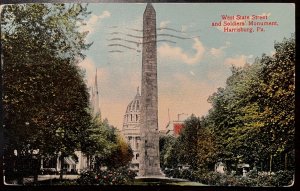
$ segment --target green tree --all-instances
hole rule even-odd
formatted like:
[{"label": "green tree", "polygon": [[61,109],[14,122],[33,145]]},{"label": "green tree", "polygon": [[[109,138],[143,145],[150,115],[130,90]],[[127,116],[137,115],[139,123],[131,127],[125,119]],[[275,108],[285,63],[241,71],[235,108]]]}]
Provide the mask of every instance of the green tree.
[{"label": "green tree", "polygon": [[[238,163],[241,158],[246,162],[250,162],[248,161],[250,155],[249,151],[254,151],[250,149],[253,142],[244,142],[251,140],[252,135],[256,135],[257,128],[261,127],[259,120],[262,115],[260,111],[259,105],[257,102],[257,90],[259,90],[260,82],[258,75],[261,67],[259,64],[247,65],[243,68],[232,68],[232,75],[227,80],[225,89],[219,89],[217,93],[213,94],[209,99],[209,101],[213,106],[208,115],[207,118],[212,124],[211,128],[216,136],[217,150],[218,159],[225,161],[229,167],[234,163]],[[251,154],[260,155],[257,152]]]},{"label": "green tree", "polygon": [[202,169],[206,170],[210,169],[214,161],[215,153],[214,139],[213,135],[210,131],[210,129],[205,126],[206,123],[204,118],[200,119],[200,118],[193,115],[184,122],[184,127],[179,136],[173,144],[171,140],[172,149],[165,150],[168,154],[165,160],[166,163],[172,159],[172,166],[175,167],[179,164],[184,165],[190,165],[191,168],[195,170]]},{"label": "green tree", "polygon": [[117,135],[117,141],[115,147],[111,152],[111,154],[105,157],[103,161],[105,165],[109,168],[117,169],[118,168],[128,166],[131,161],[133,157],[133,152],[129,144],[123,139],[121,135]]},{"label": "green tree", "polygon": [[[180,135],[177,139],[178,145],[179,147],[175,148],[178,149],[178,159],[181,164],[186,164],[191,165],[192,168],[195,169],[197,168],[197,149],[198,133],[201,127],[200,120],[196,117],[193,114],[189,119],[185,121],[183,130],[182,130]],[[193,143],[195,144],[190,144]]]},{"label": "green tree", "polygon": [[131,160],[133,156],[133,152],[128,143],[116,132],[116,127],[109,125],[107,118],[102,121],[99,117],[95,117],[91,126],[86,132],[86,136],[83,140],[81,148],[83,152],[87,154],[90,164],[89,163],[90,169],[99,170],[100,166],[105,166],[110,169],[113,168],[117,168],[128,165]]},{"label": "green tree", "polygon": [[[173,166],[177,166],[177,164],[175,165],[176,162],[174,160],[174,151],[171,151],[174,149],[176,138],[172,136],[168,135],[166,136],[161,136],[159,140],[160,159],[160,164],[162,169],[168,168],[172,168]],[[173,153],[173,157],[172,155]]]},{"label": "green tree", "polygon": [[[294,147],[293,143],[294,137],[294,116],[295,106],[294,102],[295,96],[294,88],[295,58],[295,40],[293,36],[289,39],[285,39],[280,43],[275,43],[276,54],[272,57],[264,55],[260,59],[256,59],[255,63],[246,66],[242,68],[232,68],[232,74],[227,80],[225,88],[221,88],[208,99],[213,106],[206,118],[211,126],[212,131],[216,137],[217,152],[217,156],[223,160],[230,166],[234,163],[242,162],[247,162],[255,165],[259,163],[272,169],[272,160],[277,157],[276,162],[285,160],[284,165],[287,169],[288,154],[293,162],[293,153]],[[277,165],[274,169],[278,170],[284,168]]]},{"label": "green tree", "polygon": [[33,155],[33,150],[38,150],[37,158],[58,155],[59,153],[63,156],[73,152],[75,148],[78,148],[80,134],[89,126],[90,116],[88,112],[88,91],[83,79],[83,74],[77,65],[80,60],[84,58],[82,51],[87,49],[91,45],[85,43],[85,37],[87,33],[82,33],[78,31],[79,24],[87,14],[86,8],[78,4],[20,4],[16,5],[5,5],[2,10],[1,15],[1,37],[3,60],[3,102],[5,133],[6,142],[5,146],[6,152],[6,156],[11,156],[15,149],[18,153],[18,157]]},{"label": "green tree", "polygon": [[[275,166],[275,170],[286,168],[288,168],[287,164],[288,156],[293,161],[294,152],[295,124],[295,51],[295,37],[293,34],[289,39],[285,39],[281,42],[278,42],[274,44],[275,54],[271,57],[265,56],[260,60],[264,67],[262,73],[264,85],[262,91],[262,96],[265,97],[263,104],[265,108],[265,129],[264,134],[270,134],[270,169],[271,171],[272,155],[278,158],[282,158],[285,164],[280,167]],[[294,165],[290,166],[294,168]]]},{"label": "green tree", "polygon": [[[211,164],[215,156],[214,138],[213,135],[210,130],[206,125],[206,122],[204,118],[195,117],[193,114],[190,118],[185,121],[184,129],[180,137],[181,138],[183,138],[186,151],[186,152],[190,151],[188,155],[186,155],[186,156],[188,160],[188,164],[194,169],[198,169],[207,170],[212,168],[212,164]],[[192,137],[192,142],[196,144],[190,144],[189,142],[189,138]]]},{"label": "green tree", "polygon": [[88,136],[85,142],[85,146],[83,149],[84,152],[88,154],[88,156],[91,156],[94,161],[91,160],[90,162],[95,164],[94,168],[99,169],[103,164],[104,166],[103,158],[104,158],[111,155],[112,151],[116,149],[117,135],[116,137],[114,129],[113,127],[109,125],[107,120],[101,121],[102,120],[96,117],[97,118],[94,118],[93,124],[89,130],[88,128]]}]

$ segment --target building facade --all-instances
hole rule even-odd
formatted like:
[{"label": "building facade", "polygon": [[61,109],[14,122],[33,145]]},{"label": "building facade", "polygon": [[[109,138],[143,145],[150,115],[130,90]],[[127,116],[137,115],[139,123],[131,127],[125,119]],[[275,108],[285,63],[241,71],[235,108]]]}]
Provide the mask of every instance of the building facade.
[{"label": "building facade", "polygon": [[139,87],[136,94],[134,98],[128,105],[124,116],[123,123],[122,133],[124,137],[130,145],[133,152],[134,157],[132,159],[131,164],[131,168],[137,171],[138,171],[139,167],[140,145],[140,139],[141,141],[140,134],[140,102],[141,96],[139,92]]},{"label": "building facade", "polygon": [[184,127],[184,121],[188,118],[188,114],[182,113],[180,114],[178,114],[178,118],[177,120],[169,121],[167,125],[166,126],[166,134],[169,135],[176,137],[178,137],[180,133]]}]

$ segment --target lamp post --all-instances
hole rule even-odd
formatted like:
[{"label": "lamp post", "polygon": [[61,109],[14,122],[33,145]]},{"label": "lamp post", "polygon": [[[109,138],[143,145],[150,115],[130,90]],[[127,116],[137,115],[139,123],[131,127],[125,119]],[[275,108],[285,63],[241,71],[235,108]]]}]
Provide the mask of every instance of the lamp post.
[{"label": "lamp post", "polygon": [[[64,157],[63,144],[61,144],[60,153],[60,157],[59,155],[60,161],[60,179],[63,179],[63,173],[64,161]],[[57,136],[62,140],[64,138],[65,130],[61,128],[58,128],[56,131],[56,136]]]}]

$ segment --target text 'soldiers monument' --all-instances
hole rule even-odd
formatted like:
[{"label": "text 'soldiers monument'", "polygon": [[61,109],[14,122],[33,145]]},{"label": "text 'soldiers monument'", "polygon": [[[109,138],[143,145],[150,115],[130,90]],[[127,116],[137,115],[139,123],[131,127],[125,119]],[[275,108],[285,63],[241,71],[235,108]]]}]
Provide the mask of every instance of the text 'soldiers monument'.
[{"label": "text 'soldiers monument'", "polygon": [[144,12],[143,19],[143,38],[142,61],[142,68],[141,111],[140,126],[141,130],[140,159],[139,176],[161,176],[160,166],[159,147],[158,120],[158,101],[157,78],[157,62],[156,27],[156,13],[151,3],[148,3]]}]

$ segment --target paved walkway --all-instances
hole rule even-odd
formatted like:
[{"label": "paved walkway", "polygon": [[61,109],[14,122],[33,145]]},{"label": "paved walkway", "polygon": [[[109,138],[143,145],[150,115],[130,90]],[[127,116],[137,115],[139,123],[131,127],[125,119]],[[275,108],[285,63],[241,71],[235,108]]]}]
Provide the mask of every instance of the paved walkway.
[{"label": "paved walkway", "polygon": [[[38,181],[42,181],[54,179],[59,179],[60,175],[39,175],[38,177]],[[78,179],[80,175],[63,175],[63,179],[67,179],[72,180]],[[24,177],[24,182],[25,182],[29,183],[34,181],[34,180],[33,176],[25,178]]]}]

